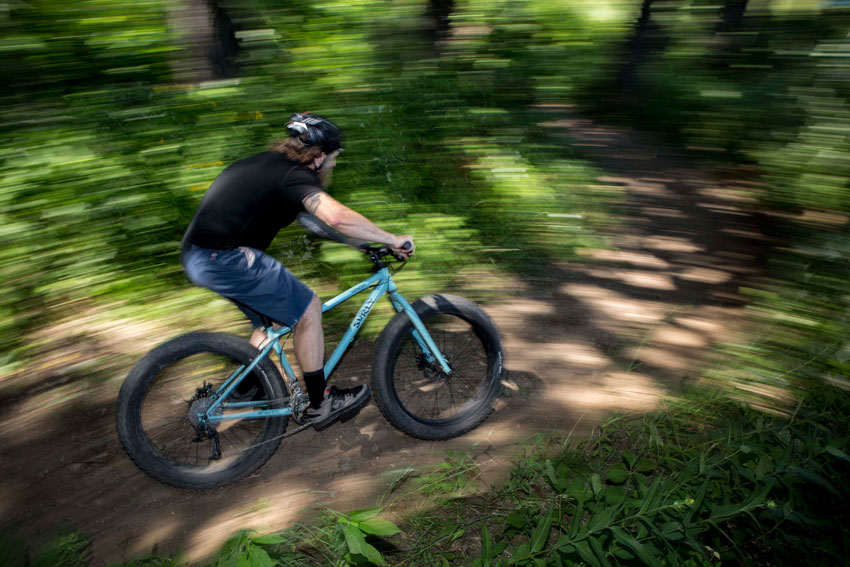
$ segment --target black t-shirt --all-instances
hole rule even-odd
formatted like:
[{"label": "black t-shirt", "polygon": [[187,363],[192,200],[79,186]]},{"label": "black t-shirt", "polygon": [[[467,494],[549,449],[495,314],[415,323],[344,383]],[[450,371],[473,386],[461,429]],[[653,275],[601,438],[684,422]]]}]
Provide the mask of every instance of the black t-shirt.
[{"label": "black t-shirt", "polygon": [[193,244],[206,248],[226,250],[245,245],[265,251],[279,230],[293,222],[298,214],[304,210],[302,201],[307,195],[323,190],[316,174],[306,167],[293,162],[278,152],[264,152],[239,161],[226,168],[213,182],[204,196],[183,238],[183,247]]}]

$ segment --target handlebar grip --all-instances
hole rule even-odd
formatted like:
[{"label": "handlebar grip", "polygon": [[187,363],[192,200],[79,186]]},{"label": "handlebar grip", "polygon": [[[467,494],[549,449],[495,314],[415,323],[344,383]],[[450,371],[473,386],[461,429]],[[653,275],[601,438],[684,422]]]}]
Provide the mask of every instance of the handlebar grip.
[{"label": "handlebar grip", "polygon": [[408,250],[412,248],[412,243],[409,241],[407,241],[403,244],[402,249],[404,250]]}]

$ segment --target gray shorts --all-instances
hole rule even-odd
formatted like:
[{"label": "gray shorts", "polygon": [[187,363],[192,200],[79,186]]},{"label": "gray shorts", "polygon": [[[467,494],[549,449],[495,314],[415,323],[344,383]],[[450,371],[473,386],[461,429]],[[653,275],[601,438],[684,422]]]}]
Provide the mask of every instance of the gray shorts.
[{"label": "gray shorts", "polygon": [[233,301],[251,321],[253,328],[267,324],[264,318],[293,328],[302,316],[315,295],[313,291],[273,258],[259,250],[247,247],[240,247],[233,250],[213,250],[191,245],[182,252],[181,261],[189,279],[197,285],[210,289]]}]

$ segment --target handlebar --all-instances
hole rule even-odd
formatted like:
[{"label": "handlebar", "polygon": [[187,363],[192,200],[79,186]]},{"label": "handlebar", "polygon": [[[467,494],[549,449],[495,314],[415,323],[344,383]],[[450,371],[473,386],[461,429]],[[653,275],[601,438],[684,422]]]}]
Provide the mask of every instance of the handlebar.
[{"label": "handlebar", "polygon": [[[321,237],[333,240],[353,247],[362,251],[368,255],[370,260],[374,262],[378,267],[384,267],[381,259],[391,254],[397,260],[402,262],[406,261],[406,257],[399,254],[394,253],[390,247],[386,245],[382,245],[378,246],[369,244],[368,242],[343,235],[312,215],[301,212],[297,218],[300,224],[307,230]],[[408,241],[402,245],[402,250],[410,250],[412,247],[412,243]]]},{"label": "handlebar", "polygon": [[[368,255],[370,260],[380,267],[384,267],[381,259],[391,254],[397,261],[405,262],[407,258],[400,254],[396,254],[388,245],[381,245],[379,246],[366,244],[366,245],[359,248]],[[413,246],[410,242],[405,242],[401,249],[408,250]]]}]

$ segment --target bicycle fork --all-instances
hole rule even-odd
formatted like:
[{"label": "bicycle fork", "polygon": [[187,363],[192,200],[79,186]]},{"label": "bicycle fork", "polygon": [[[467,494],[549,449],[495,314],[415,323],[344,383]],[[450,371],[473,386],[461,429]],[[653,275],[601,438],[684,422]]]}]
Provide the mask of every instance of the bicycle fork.
[{"label": "bicycle fork", "polygon": [[451,376],[452,370],[444,355],[439,349],[418,315],[410,304],[397,291],[395,284],[390,279],[389,293],[390,299],[396,311],[406,313],[414,327],[410,334],[414,340],[421,355],[426,363],[432,366],[437,366],[447,376]]}]

